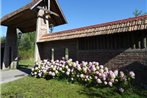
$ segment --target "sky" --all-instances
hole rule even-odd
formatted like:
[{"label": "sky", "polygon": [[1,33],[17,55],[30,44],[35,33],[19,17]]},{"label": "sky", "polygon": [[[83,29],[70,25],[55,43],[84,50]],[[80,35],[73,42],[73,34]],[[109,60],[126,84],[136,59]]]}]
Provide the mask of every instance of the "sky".
[{"label": "sky", "polygon": [[[147,0],[58,0],[60,6],[65,16],[68,23],[60,26],[54,27],[53,33],[54,32],[61,31],[71,29],[92,25],[99,24],[112,21],[119,20],[132,17],[134,16],[133,13],[135,9],[141,10],[143,12],[147,12]],[[1,5],[0,9],[1,11],[0,18],[7,14],[14,11],[31,2],[33,0],[1,0]],[[7,27],[1,26],[0,27],[0,36],[5,36]]]}]

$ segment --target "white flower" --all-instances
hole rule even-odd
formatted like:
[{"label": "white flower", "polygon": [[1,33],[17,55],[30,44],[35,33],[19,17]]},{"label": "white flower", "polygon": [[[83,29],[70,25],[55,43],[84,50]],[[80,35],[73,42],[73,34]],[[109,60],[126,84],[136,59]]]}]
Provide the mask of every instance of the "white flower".
[{"label": "white flower", "polygon": [[97,75],[96,77],[95,75],[95,79],[98,79]]},{"label": "white flower", "polygon": [[119,90],[122,94],[124,91],[124,89],[123,88],[119,88]]},{"label": "white flower", "polygon": [[36,67],[35,70],[38,70],[40,68]]},{"label": "white flower", "polygon": [[115,70],[114,73],[117,77],[118,75],[118,70]]},{"label": "white flower", "polygon": [[82,65],[85,66],[87,65],[87,62],[82,61]]},{"label": "white flower", "polygon": [[96,70],[95,66],[92,66],[92,71],[96,71]]},{"label": "white flower", "polygon": [[74,68],[73,69],[72,67],[71,72],[74,72]]},{"label": "white flower", "polygon": [[55,73],[58,74],[59,73],[56,69]]},{"label": "white flower", "polygon": [[110,76],[112,80],[113,79],[116,77],[114,73],[112,72],[110,72]]},{"label": "white flower", "polygon": [[100,68],[103,69],[105,67],[102,65],[100,65]]},{"label": "white flower", "polygon": [[71,73],[67,71],[66,74],[67,75],[69,75]]},{"label": "white flower", "polygon": [[105,80],[104,84],[107,85],[108,84]]},{"label": "white flower", "polygon": [[76,63],[74,61],[73,66],[74,67],[76,67]]},{"label": "white flower", "polygon": [[84,74],[85,73],[87,72],[87,68],[85,67],[83,67]]},{"label": "white flower", "polygon": [[95,65],[98,66],[100,64],[97,62],[95,62]]},{"label": "white flower", "polygon": [[115,79],[116,82],[118,82],[118,79]]},{"label": "white flower", "polygon": [[99,70],[99,66],[96,66],[96,69]]},{"label": "white flower", "polygon": [[41,77],[42,75],[42,73],[38,73],[38,76]]},{"label": "white flower", "polygon": [[100,73],[97,74],[101,77],[103,75]]},{"label": "white flower", "polygon": [[59,71],[62,71],[62,68],[60,66]]},{"label": "white flower", "polygon": [[101,75],[103,76],[101,77],[106,78],[106,75],[104,74]]},{"label": "white flower", "polygon": [[30,69],[33,71],[34,71],[34,68]]},{"label": "white flower", "polygon": [[98,82],[96,83],[102,83],[101,79],[98,78],[96,81]]},{"label": "white flower", "polygon": [[34,75],[33,71],[32,73],[31,71],[31,75]]},{"label": "white flower", "polygon": [[72,82],[74,79],[75,78],[71,78]]},{"label": "white flower", "polygon": [[104,82],[106,79],[106,77],[103,77]]},{"label": "white flower", "polygon": [[83,78],[84,76],[84,74],[81,74],[80,77]]},{"label": "white flower", "polygon": [[120,76],[121,78],[125,76],[123,72],[121,70],[120,72]]},{"label": "white flower", "polygon": [[66,62],[72,62],[72,59],[70,59]]},{"label": "white flower", "polygon": [[46,64],[47,60],[46,59],[42,61],[44,61]]},{"label": "white flower", "polygon": [[81,67],[79,66],[76,68],[80,71],[81,71]]},{"label": "white flower", "polygon": [[112,79],[109,81],[113,83],[114,81],[114,79]]},{"label": "white flower", "polygon": [[69,68],[66,64],[65,68],[68,69]]},{"label": "white flower", "polygon": [[99,70],[101,74],[102,73],[105,71],[102,69]]},{"label": "white flower", "polygon": [[48,75],[52,75],[52,72],[51,71],[47,72],[50,74]]},{"label": "white flower", "polygon": [[53,71],[51,75],[54,77],[55,75],[55,73]]},{"label": "white flower", "polygon": [[37,73],[38,72],[34,72],[35,76]]},{"label": "white flower", "polygon": [[109,86],[113,87],[111,86],[113,85],[112,82],[108,82]]},{"label": "white flower", "polygon": [[52,65],[49,67],[53,68],[55,66]]},{"label": "white flower", "polygon": [[88,79],[88,77],[90,76],[86,75],[86,79]]},{"label": "white flower", "polygon": [[71,71],[68,67],[67,71],[70,72]]},{"label": "white flower", "polygon": [[53,67],[53,71],[57,70],[56,69],[56,67]]},{"label": "white flower", "polygon": [[132,71],[129,72],[130,77],[134,79],[135,77],[135,73]]},{"label": "white flower", "polygon": [[108,72],[108,68],[106,67],[103,69],[107,72]]}]

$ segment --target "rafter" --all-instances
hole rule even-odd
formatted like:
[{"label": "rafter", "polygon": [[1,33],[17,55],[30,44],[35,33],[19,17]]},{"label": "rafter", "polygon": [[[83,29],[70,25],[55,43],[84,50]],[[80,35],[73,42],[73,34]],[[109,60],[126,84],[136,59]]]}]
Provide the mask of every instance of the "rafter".
[{"label": "rafter", "polygon": [[50,14],[58,17],[60,16],[56,13],[47,9],[43,8],[39,6],[36,8],[43,10],[47,12],[45,15],[49,15]]}]

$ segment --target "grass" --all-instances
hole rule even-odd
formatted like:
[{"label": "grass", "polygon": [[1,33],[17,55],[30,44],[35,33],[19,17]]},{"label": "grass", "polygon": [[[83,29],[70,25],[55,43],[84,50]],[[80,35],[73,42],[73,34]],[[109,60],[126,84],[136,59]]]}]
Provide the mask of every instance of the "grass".
[{"label": "grass", "polygon": [[19,63],[19,67],[30,67],[34,66],[34,59],[32,58],[30,59],[20,60]]},{"label": "grass", "polygon": [[73,83],[69,83],[65,80],[59,80],[53,79],[51,80],[39,79],[30,76],[17,80],[16,81],[4,84],[1,85],[1,92],[2,98],[16,98],[17,95],[17,98],[54,98],[147,98],[147,91],[144,90],[142,91],[138,89],[128,89],[125,93],[121,94],[117,93],[116,89],[113,87],[114,88],[107,87],[103,88],[85,87],[76,83],[72,84]]}]

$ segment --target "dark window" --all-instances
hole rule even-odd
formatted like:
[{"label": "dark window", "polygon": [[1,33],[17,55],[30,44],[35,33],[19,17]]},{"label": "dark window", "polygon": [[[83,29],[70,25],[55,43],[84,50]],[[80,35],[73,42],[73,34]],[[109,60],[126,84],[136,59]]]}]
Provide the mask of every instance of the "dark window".
[{"label": "dark window", "polygon": [[80,38],[78,41],[79,45],[78,43],[79,50],[90,50],[105,49],[130,49],[128,48],[133,49],[143,49],[147,47],[147,33],[146,35],[144,30],[144,32],[142,31],[135,31],[137,32],[132,32],[122,33],[107,35],[103,35],[91,37]]}]

